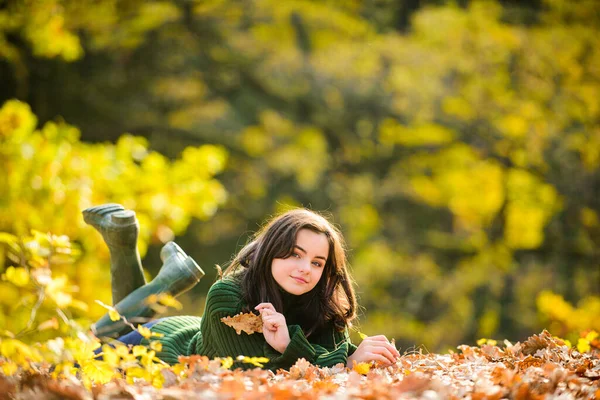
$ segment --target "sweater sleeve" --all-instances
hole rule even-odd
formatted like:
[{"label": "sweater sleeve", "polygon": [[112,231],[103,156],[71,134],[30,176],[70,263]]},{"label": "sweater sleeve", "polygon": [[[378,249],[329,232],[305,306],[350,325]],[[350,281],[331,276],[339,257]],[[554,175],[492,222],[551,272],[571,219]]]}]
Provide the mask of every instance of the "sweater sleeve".
[{"label": "sweater sleeve", "polygon": [[290,325],[288,328],[290,336],[290,342],[284,352],[280,353],[265,343],[265,356],[270,359],[268,367],[271,369],[277,369],[279,368],[288,369],[295,364],[298,359],[303,358],[315,365],[322,367],[330,367],[340,363],[346,364],[348,356],[357,348],[350,342],[347,331],[341,332],[332,332],[334,340],[333,343],[310,343],[298,325]]}]

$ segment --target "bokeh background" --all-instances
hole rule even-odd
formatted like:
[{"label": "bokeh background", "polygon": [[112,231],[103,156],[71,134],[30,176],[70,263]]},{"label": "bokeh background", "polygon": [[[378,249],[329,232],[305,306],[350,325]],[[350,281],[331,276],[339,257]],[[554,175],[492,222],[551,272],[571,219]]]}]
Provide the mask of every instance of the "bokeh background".
[{"label": "bokeh background", "polygon": [[266,218],[289,207],[302,206],[325,212],[344,231],[362,310],[356,329],[367,334],[387,334],[405,351],[420,346],[434,352],[482,338],[521,340],[545,327],[558,336],[575,339],[582,330],[600,327],[600,2],[593,0],[452,1],[436,0],[243,0],[170,1],[114,0],[6,0],[0,3],[0,301],[0,334],[31,342],[84,329],[105,311],[94,300],[110,303],[108,252],[97,233],[82,222],[81,209],[105,202],[118,202],[136,211],[141,224],[140,247],[149,279],[158,271],[160,246],[174,238],[208,273],[198,286],[182,298],[183,310],[173,312],[202,315],[205,292],[217,276],[216,264],[225,265]]}]

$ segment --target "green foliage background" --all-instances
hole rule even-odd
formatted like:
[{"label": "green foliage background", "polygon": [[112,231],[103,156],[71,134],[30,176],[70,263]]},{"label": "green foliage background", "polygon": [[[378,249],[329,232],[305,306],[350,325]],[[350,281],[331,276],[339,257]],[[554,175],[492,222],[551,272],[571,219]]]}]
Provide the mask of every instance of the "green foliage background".
[{"label": "green foliage background", "polygon": [[[85,325],[104,312],[92,300],[109,301],[108,255],[98,235],[84,225],[79,211],[95,203],[117,202],[136,210],[142,226],[140,244],[150,276],[159,269],[159,245],[175,237],[209,275],[184,301],[186,313],[202,314],[203,295],[216,276],[212,265],[226,263],[264,219],[287,206],[304,206],[329,212],[346,235],[361,305],[360,330],[367,334],[385,333],[405,349],[422,343],[431,351],[484,337],[521,339],[546,327],[561,337],[600,325],[600,3],[593,1],[360,1],[174,1],[7,0],[0,9],[0,159],[0,231],[5,231],[0,286],[0,329],[37,338],[36,324],[52,318],[58,301]],[[19,280],[18,261],[18,238],[29,237],[31,229],[70,237],[77,244],[69,249],[76,262],[21,266],[26,273],[48,267],[54,277],[64,276],[62,288],[52,290],[71,296],[45,298],[33,324],[31,311],[39,300],[39,280]]]}]

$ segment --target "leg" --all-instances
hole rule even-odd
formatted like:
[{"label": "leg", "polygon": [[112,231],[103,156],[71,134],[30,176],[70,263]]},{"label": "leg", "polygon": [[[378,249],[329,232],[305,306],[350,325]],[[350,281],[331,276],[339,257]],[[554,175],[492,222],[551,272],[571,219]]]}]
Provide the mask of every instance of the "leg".
[{"label": "leg", "polygon": [[[145,322],[152,318],[156,313],[147,301],[149,296],[167,293],[175,297],[194,287],[205,274],[202,270],[191,257],[190,257],[173,242],[168,242],[161,251],[161,257],[163,265],[157,276],[149,283],[135,290],[115,306],[118,312],[134,325]],[[131,329],[121,321],[112,322],[108,315],[104,315],[92,328],[93,332],[98,336],[107,337],[118,337]]]},{"label": "leg", "polygon": [[105,204],[83,210],[84,221],[100,232],[110,251],[111,263],[111,280],[113,304],[118,303],[129,294],[146,283],[144,277],[137,245],[139,227],[134,211],[126,210],[120,204]]}]

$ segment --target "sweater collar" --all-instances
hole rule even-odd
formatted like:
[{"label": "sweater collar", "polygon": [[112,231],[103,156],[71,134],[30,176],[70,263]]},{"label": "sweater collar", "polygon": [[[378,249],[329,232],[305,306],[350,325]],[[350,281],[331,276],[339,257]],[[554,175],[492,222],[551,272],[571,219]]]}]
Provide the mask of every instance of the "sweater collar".
[{"label": "sweater collar", "polygon": [[295,309],[299,304],[301,300],[302,296],[295,295],[289,293],[279,286],[278,285],[279,293],[280,293],[283,305],[284,311],[285,312],[291,311]]}]

